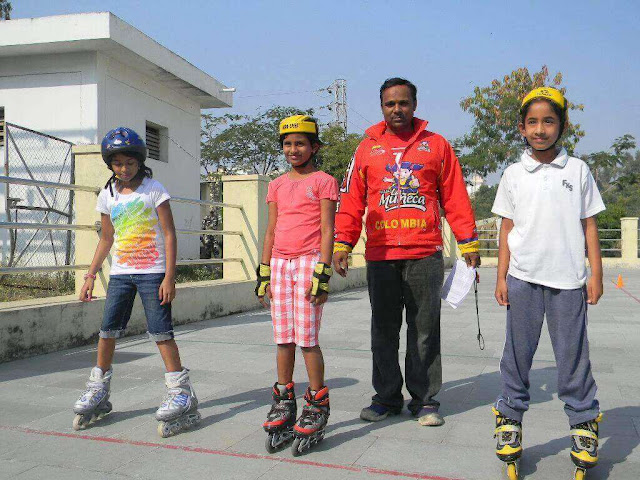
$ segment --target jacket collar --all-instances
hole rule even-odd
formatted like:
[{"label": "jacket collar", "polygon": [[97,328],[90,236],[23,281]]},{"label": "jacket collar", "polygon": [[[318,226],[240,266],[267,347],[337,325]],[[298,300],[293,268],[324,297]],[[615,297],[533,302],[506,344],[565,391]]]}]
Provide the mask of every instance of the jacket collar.
[{"label": "jacket collar", "polygon": [[[387,130],[387,125],[384,120],[367,129],[365,132],[366,135],[375,141],[379,140]],[[429,122],[415,117],[413,118],[414,132],[412,136],[409,141],[409,144],[412,144],[417,138],[426,128]]]},{"label": "jacket collar", "polygon": [[[538,169],[543,164],[531,156],[531,149],[525,149],[521,156],[521,162],[526,170],[531,173]],[[556,157],[550,164],[558,168],[564,168],[567,163],[568,159],[568,154],[566,150],[562,148]]]}]

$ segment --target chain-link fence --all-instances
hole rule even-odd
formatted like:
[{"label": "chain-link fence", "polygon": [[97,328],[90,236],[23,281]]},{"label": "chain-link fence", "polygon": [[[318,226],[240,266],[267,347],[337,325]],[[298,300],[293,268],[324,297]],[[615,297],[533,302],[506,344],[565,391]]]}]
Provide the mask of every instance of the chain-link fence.
[{"label": "chain-link fence", "polygon": [[[61,139],[6,122],[4,130],[4,175],[34,180],[74,184],[74,159],[71,151],[72,143]],[[2,246],[2,264],[9,267],[50,266],[69,265],[73,263],[74,236],[72,231],[56,231],[40,229],[8,229],[1,240]],[[71,224],[73,219],[73,192],[68,190],[46,189],[36,186],[0,184],[0,198],[4,196],[4,205],[0,204],[0,209],[7,222],[21,223],[60,224]]]}]

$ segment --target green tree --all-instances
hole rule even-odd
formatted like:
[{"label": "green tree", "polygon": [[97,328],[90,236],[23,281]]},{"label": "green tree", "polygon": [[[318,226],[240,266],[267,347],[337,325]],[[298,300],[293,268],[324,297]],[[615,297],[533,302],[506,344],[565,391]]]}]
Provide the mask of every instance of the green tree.
[{"label": "green tree", "polygon": [[323,145],[318,156],[318,165],[320,169],[331,175],[340,182],[345,173],[355,151],[363,136],[358,134],[351,134],[345,135],[344,129],[340,125],[335,125],[321,130],[321,140]]},{"label": "green tree", "polygon": [[10,14],[12,10],[11,2],[7,0],[0,0],[0,20],[9,20],[10,18]]},{"label": "green tree", "polygon": [[476,192],[471,195],[471,202],[473,207],[476,220],[482,220],[494,216],[491,210],[497,191],[498,185],[489,186],[485,185],[481,185]]},{"label": "green tree", "polygon": [[627,175],[635,173],[624,168],[625,160],[629,158],[630,153],[636,146],[635,138],[631,134],[627,134],[615,139],[609,151],[601,151],[589,154],[584,158],[589,166],[596,182],[600,189],[609,189],[617,185],[619,178],[627,182],[633,180]]},{"label": "green tree", "polygon": [[285,117],[297,114],[313,115],[313,110],[303,111],[297,108],[277,106],[255,116],[227,114],[218,118],[208,114],[203,115],[203,122],[201,136],[201,164],[206,174],[219,172],[271,175],[282,170],[286,165],[279,142],[278,129],[280,121]]},{"label": "green tree", "polygon": [[[455,147],[462,152],[460,160],[466,177],[474,172],[484,176],[500,169],[517,160],[524,145],[523,140],[517,128],[519,121],[519,111],[522,98],[532,89],[543,86],[551,86],[565,93],[565,89],[562,85],[562,74],[558,73],[551,78],[547,67],[543,66],[540,71],[531,74],[527,68],[520,68],[499,79],[493,80],[489,86],[474,88],[473,95],[462,99],[460,105],[463,111],[471,113],[474,118],[474,123],[470,132],[454,142]],[[569,123],[563,134],[562,144],[571,153],[584,133],[579,124]],[[569,110],[583,110],[583,105],[569,102]]]}]

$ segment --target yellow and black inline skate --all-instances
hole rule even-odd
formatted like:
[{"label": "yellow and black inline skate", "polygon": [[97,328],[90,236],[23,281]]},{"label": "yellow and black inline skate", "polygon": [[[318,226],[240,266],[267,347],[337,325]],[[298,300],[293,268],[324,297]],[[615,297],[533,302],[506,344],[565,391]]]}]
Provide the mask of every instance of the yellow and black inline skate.
[{"label": "yellow and black inline skate", "polygon": [[589,421],[571,426],[572,448],[570,453],[572,461],[576,466],[574,477],[575,480],[583,480],[586,476],[586,471],[596,465],[598,461],[598,424],[602,418],[601,412],[597,418]]},{"label": "yellow and black inline skate", "polygon": [[507,472],[509,480],[518,480],[519,476],[519,467],[518,463],[522,453],[522,426],[521,422],[506,417],[493,406],[492,411],[496,417],[496,426],[493,437],[497,439],[496,454],[501,461],[506,462]]}]

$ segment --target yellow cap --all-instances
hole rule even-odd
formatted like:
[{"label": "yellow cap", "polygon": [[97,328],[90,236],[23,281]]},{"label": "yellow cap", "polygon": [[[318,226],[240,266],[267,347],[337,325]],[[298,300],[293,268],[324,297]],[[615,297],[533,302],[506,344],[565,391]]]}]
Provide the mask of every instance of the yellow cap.
[{"label": "yellow cap", "polygon": [[564,110],[566,109],[567,103],[565,98],[563,94],[558,90],[554,88],[550,87],[541,87],[533,90],[522,100],[521,108],[531,101],[535,99],[544,98],[550,100]]},{"label": "yellow cap", "polygon": [[293,133],[308,133],[318,135],[318,130],[317,125],[308,115],[295,115],[286,118],[281,121],[279,127],[279,135],[283,135]]}]

